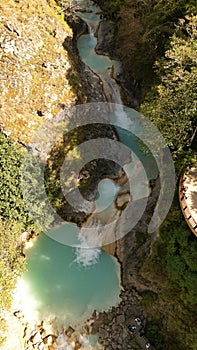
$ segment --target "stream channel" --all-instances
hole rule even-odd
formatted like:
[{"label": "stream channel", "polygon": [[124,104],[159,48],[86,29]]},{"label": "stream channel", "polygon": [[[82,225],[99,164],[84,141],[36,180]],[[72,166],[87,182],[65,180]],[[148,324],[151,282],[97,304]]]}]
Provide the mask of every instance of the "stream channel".
[{"label": "stream channel", "polygon": [[[90,316],[94,310],[101,311],[106,310],[119,303],[120,283],[120,267],[116,259],[99,248],[84,249],[71,247],[61,243],[61,237],[67,233],[77,235],[80,230],[75,224],[65,223],[46,234],[39,237],[30,249],[26,251],[27,257],[27,271],[21,280],[16,297],[17,302],[30,323],[35,321],[39,322],[44,319],[49,319],[53,322],[66,327],[70,325],[79,330],[84,321]],[[100,20],[99,9],[90,1],[75,1],[84,11],[76,14],[86,22],[90,32],[81,36],[78,40],[77,46],[82,60],[98,75],[111,95],[111,102],[122,105],[119,87],[112,76],[112,68],[115,62],[106,56],[96,55],[95,48],[98,40],[94,35]],[[149,196],[149,178],[155,178],[156,170],[151,164],[151,158],[144,154],[140,149],[137,138],[133,137],[123,129],[117,127],[117,131],[120,141],[131,148],[133,152],[132,163],[128,164],[129,172],[133,182],[133,191],[132,196],[136,199]],[[101,208],[106,201],[113,202],[117,195],[118,189],[112,180],[101,181],[97,203]],[[143,172],[137,173],[138,163],[138,156],[145,165],[147,176]],[[116,117],[121,117],[121,113],[124,113],[123,108],[119,107],[116,112]],[[136,128],[141,127],[135,114],[131,113],[131,118],[135,117]],[[56,234],[57,240],[51,239],[50,235]]]}]

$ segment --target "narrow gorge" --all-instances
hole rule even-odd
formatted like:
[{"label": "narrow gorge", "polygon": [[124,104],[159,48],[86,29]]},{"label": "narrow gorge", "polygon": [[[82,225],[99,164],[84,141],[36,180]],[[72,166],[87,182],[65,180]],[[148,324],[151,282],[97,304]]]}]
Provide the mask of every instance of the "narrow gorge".
[{"label": "narrow gorge", "polygon": [[[8,0],[0,6],[2,13],[0,29],[1,68],[3,75],[0,129],[1,163],[7,181],[2,181],[2,218],[0,222],[2,233],[7,234],[9,241],[0,241],[4,251],[10,243],[10,258],[4,253],[0,275],[2,279],[0,319],[0,342],[2,350],[125,350],[156,349],[152,342],[159,329],[165,311],[174,321],[177,307],[165,295],[177,292],[173,284],[168,287],[166,274],[157,255],[159,229],[172,205],[176,182],[175,171],[171,154],[163,137],[155,126],[139,112],[143,90],[140,85],[140,73],[131,74],[132,68],[125,65],[126,59],[121,60],[120,48],[117,49],[118,32],[123,21],[120,3],[116,1],[108,13],[108,6],[101,1],[85,0],[62,1],[46,0],[31,0],[24,4],[19,0]],[[4,276],[3,265],[7,258],[9,268]],[[171,331],[167,322],[163,329]],[[155,316],[157,326],[151,321]],[[117,23],[120,19],[119,29]]]},{"label": "narrow gorge", "polygon": [[[91,341],[87,338],[82,339],[85,335],[82,325],[91,315],[94,311],[97,315],[95,320],[99,320],[98,313],[113,307],[113,314],[116,319],[116,307],[120,302],[129,304],[129,298],[124,302],[119,298],[121,283],[127,288],[127,283],[124,276],[128,276],[123,265],[125,257],[124,247],[122,243],[117,243],[117,237],[121,236],[113,224],[113,220],[119,217],[129,201],[130,190],[125,179],[124,170],[120,178],[120,168],[115,176],[97,178],[99,194],[96,204],[97,212],[90,217],[82,226],[86,244],[89,249],[82,247],[73,249],[65,245],[65,235],[78,236],[79,228],[73,223],[67,223],[48,232],[46,236],[42,236],[32,241],[33,246],[24,252],[27,256],[27,271],[19,282],[14,297],[14,314],[24,326],[24,338],[18,341],[24,342],[21,349],[33,349],[36,345],[40,349],[51,348],[64,349],[91,348]],[[92,3],[87,4],[82,2],[77,4],[77,12],[72,12],[69,16],[68,21],[73,28],[74,33],[73,44],[73,52],[79,52],[80,57],[76,57],[76,66],[80,64],[80,58],[84,63],[83,72],[79,72],[79,76],[83,79],[82,84],[89,95],[87,102],[96,101],[100,102],[105,101],[117,104],[112,109],[115,117],[120,118],[120,114],[125,114],[121,99],[121,90],[115,80],[114,76],[119,74],[122,63],[111,60],[107,56],[97,55],[95,49],[97,42],[95,34],[99,27],[100,19],[99,9]],[[132,180],[133,187],[132,196],[135,201],[149,196],[150,192],[149,182],[156,175],[157,171],[152,169],[153,173],[149,172],[149,181],[134,152],[130,157],[128,153],[127,158],[132,158],[132,162],[127,164],[127,173]],[[97,222],[107,225],[112,221],[112,226],[102,242],[103,249],[116,257],[121,264],[122,278],[116,260],[97,248],[92,248],[86,235],[86,230]],[[138,154],[138,156],[144,157],[144,161],[151,164],[151,159],[146,158],[140,150],[135,138],[129,143],[130,134],[126,135],[118,126],[113,137],[118,138]],[[5,347],[10,349],[19,345],[8,342]],[[65,333],[70,326],[72,330],[71,340]],[[66,49],[70,44],[70,36],[64,43]],[[102,339],[102,327],[97,327],[97,331]],[[87,87],[87,82],[92,81],[93,87]],[[131,111],[131,118],[136,118],[135,113]],[[89,326],[89,331],[93,328],[95,333],[96,326]],[[115,331],[115,340],[120,335]],[[129,240],[134,241],[133,233]],[[87,35],[82,33],[88,29]],[[103,209],[108,207],[103,214]],[[125,337],[129,339],[129,333]],[[37,148],[41,148],[38,143]],[[123,313],[120,317],[125,317]],[[78,332],[82,332],[81,336]]]}]

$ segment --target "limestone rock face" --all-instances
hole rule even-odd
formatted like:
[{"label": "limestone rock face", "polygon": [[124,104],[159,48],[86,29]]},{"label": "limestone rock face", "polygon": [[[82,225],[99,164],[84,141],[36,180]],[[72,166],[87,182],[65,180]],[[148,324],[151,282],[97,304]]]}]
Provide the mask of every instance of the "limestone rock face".
[{"label": "limestone rock face", "polygon": [[68,107],[74,103],[76,98],[68,81],[67,76],[70,65],[67,52],[63,46],[65,38],[72,35],[72,31],[63,19],[63,14],[53,0],[32,0],[28,1],[24,0],[7,0],[0,3],[0,64],[1,78],[0,101],[0,118],[1,128],[14,138],[19,139],[23,142],[28,142],[32,133],[41,125],[46,118],[52,118],[63,107]]},{"label": "limestone rock face", "polygon": [[106,21],[101,21],[99,27],[97,35],[98,37],[98,43],[96,47],[96,50],[98,54],[104,54],[108,55],[110,52],[113,56],[114,46],[114,33],[115,29],[114,26],[112,26],[110,22]]},{"label": "limestone rock face", "polygon": [[139,291],[139,290],[150,289],[154,292],[157,292],[157,285],[151,282],[150,281],[150,277],[141,275],[141,269],[146,259],[150,254],[152,247],[158,232],[148,233],[148,226],[154,211],[155,205],[156,205],[159,192],[159,182],[160,181],[156,180],[153,188],[148,198],[146,209],[143,214],[141,218],[134,228],[126,235],[121,239],[117,242],[116,251],[116,255],[122,267],[122,282],[124,287],[129,288],[134,288]]}]

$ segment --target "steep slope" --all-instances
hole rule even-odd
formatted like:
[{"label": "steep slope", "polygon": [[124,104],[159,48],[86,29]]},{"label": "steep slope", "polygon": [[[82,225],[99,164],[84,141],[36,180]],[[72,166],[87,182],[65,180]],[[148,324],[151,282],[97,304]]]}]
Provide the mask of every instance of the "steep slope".
[{"label": "steep slope", "polygon": [[27,143],[31,135],[46,118],[50,118],[56,114],[61,108],[74,104],[76,98],[68,81],[67,76],[70,66],[67,52],[63,47],[63,43],[66,37],[72,37],[72,32],[68,25],[64,22],[61,10],[53,0],[14,0],[6,0],[0,3],[0,10],[1,14],[0,21],[0,65],[1,77],[0,100],[0,118],[1,128],[13,137]]}]

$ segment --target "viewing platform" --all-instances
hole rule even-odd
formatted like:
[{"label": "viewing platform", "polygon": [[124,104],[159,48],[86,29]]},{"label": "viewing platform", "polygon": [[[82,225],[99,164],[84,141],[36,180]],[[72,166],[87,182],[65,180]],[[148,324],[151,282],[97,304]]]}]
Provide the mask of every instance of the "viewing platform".
[{"label": "viewing platform", "polygon": [[188,171],[188,174],[183,174],[180,180],[179,187],[179,199],[181,208],[184,216],[190,228],[197,238],[197,164],[196,162],[196,166],[192,168]]}]

